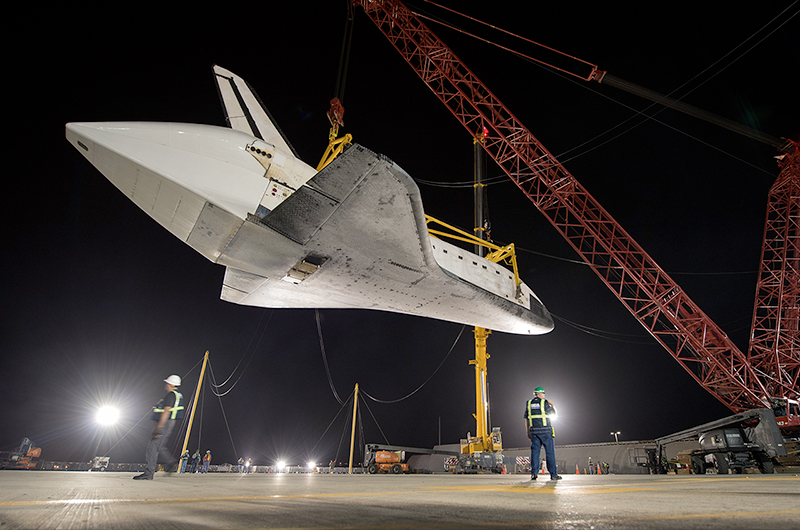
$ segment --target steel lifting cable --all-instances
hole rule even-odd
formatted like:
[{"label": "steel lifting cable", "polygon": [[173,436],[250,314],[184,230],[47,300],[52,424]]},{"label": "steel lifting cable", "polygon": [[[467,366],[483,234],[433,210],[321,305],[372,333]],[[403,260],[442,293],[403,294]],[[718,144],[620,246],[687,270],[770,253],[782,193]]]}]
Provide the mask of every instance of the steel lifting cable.
[{"label": "steel lifting cable", "polygon": [[[358,412],[359,418],[359,445],[358,454],[361,462],[364,463],[366,444],[366,436],[364,432],[364,427],[363,422],[361,418],[362,414],[360,408]],[[386,445],[390,445],[387,439],[384,434],[384,440],[386,441]],[[376,424],[380,431],[380,426],[378,425],[376,420]],[[382,430],[381,432],[382,436],[383,434]],[[364,401],[362,397],[362,402]]]},{"label": "steel lifting cable", "polygon": [[330,372],[325,349],[321,327],[320,318],[318,309],[315,309],[315,315],[318,334],[322,357],[328,381],[333,394],[339,404],[343,404],[343,402],[336,391]]},{"label": "steel lifting cable", "polygon": [[[659,344],[652,341],[651,335],[634,334],[620,333],[607,331],[577,323],[550,312],[551,316],[577,330],[596,337],[617,342],[646,345],[659,346]],[[610,337],[606,335],[617,335],[620,337],[630,337],[634,338],[651,339],[644,341],[628,340],[621,338]]]},{"label": "steel lifting cable", "polygon": [[[309,452],[312,454],[332,426],[343,410],[347,407],[348,414],[344,424],[346,429],[348,423],[347,420],[350,416],[349,408],[350,401],[353,397],[355,391],[353,391],[346,401],[342,403],[339,410]],[[384,439],[387,445],[389,445],[388,439],[383,431],[374,415],[368,405],[367,401],[362,396],[361,402],[367,409],[374,422]],[[360,407],[358,410],[359,420],[361,427],[359,432],[361,437],[363,438],[363,421],[361,421]],[[337,458],[338,456],[338,452],[341,447],[341,439],[340,441],[339,448],[337,448]],[[359,391],[363,394],[363,390]]]},{"label": "steel lifting cable", "polygon": [[309,453],[313,454],[314,450],[318,446],[322,439],[342,412],[349,403],[349,398],[348,402],[342,403],[341,407],[324,431]]},{"label": "steel lifting cable", "polygon": [[204,406],[204,397],[205,393],[201,391],[200,398],[200,414],[198,432],[198,436],[197,447],[199,452],[201,447],[202,431],[203,424]]},{"label": "steel lifting cable", "polygon": [[233,376],[243,361],[263,321],[266,310],[262,313],[259,323],[250,340],[242,356],[236,366],[226,380],[222,383],[217,385],[212,383],[214,394],[218,397],[224,396],[232,390],[238,383],[241,379],[253,358],[255,353],[258,349],[274,313],[274,309],[271,309],[269,313],[269,317],[261,332],[261,334],[248,360],[237,379],[230,388],[221,394],[217,393],[216,389],[221,387],[227,384]]},{"label": "steel lifting cable", "polygon": [[434,376],[439,370],[452,352],[457,344],[467,325],[463,325],[459,333],[448,352],[430,376],[416,389],[407,395],[401,398],[393,400],[381,400],[372,396],[362,389],[361,393],[376,402],[386,404],[393,404],[404,400],[412,396],[424,387]]},{"label": "steel lifting cable", "polygon": [[774,22],[795,5],[796,1],[719,59],[667,95],[662,95],[605,73],[601,82],[650,100],[662,105],[673,108],[748,137],[772,146],[784,152],[793,148],[791,143],[718,116],[706,111],[692,107],[680,101],[728,68],[768,38],[795,17],[799,12],[794,13],[763,37],[724,66],[693,88],[689,90],[680,98],[674,99],[670,96],[690,83],[715,66],[748,42]]},{"label": "steel lifting cable", "polygon": [[349,62],[353,31],[355,16],[355,7],[352,1],[346,1],[348,13],[345,25],[345,29],[340,57],[334,98],[338,98],[341,103],[345,103],[343,99]]},{"label": "steel lifting cable", "polygon": [[[238,454],[236,450],[232,435],[226,415],[222,403],[221,396],[217,395],[220,405],[223,417],[230,440],[234,451],[234,455]],[[215,380],[212,365],[209,359],[208,366],[210,375],[210,379],[213,384]]]},{"label": "steel lifting cable", "polygon": [[133,429],[147,417],[152,414],[152,411],[148,411],[119,439],[111,448],[109,448],[103,456],[103,457],[107,456],[123,439],[128,436]]},{"label": "steel lifting cable", "polygon": [[[339,452],[341,448],[344,439],[347,433],[347,426],[349,422],[347,420],[353,417],[352,414],[352,408],[348,406],[348,411],[345,420],[340,438],[339,444],[336,451],[335,460],[338,460]],[[351,397],[354,397],[354,394],[351,394]],[[349,404],[349,398],[348,401]]]},{"label": "steel lifting cable", "polygon": [[[390,445],[388,439],[383,431],[380,426],[377,420],[369,407],[367,402],[365,399],[361,398],[362,402],[367,409],[370,415],[378,428],[378,429],[383,437],[387,445]],[[363,423],[362,425],[362,430],[363,428]],[[363,393],[363,389],[361,392]]]},{"label": "steel lifting cable", "polygon": [[[592,73],[584,77],[547,63],[473,34],[440,20],[414,12],[417,16],[445,26],[468,36],[500,48],[537,64],[550,67],[546,70],[559,76],[634,112],[635,114],[606,131],[558,155],[559,158],[596,140],[638,116],[645,116],[643,120],[600,144],[562,161],[564,163],[586,154],[616,139],[645,122],[651,120],[669,128],[772,177],[771,173],[733,154],[712,145],[690,134],[668,125],[654,117],[670,106],[684,112],[781,149],[783,145],[788,143],[756,131],[747,132],[749,128],[699,109],[680,103],[680,99],[691,93],[740,59],[796,16],[798,12],[793,13],[777,27],[718,71],[676,100],[669,97],[715,66],[766,28],[795,5],[796,1],[786,8],[742,42],[716,61],[668,94],[655,97],[653,92],[624,81],[608,74],[600,75],[595,65],[569,55],[503,29],[497,27],[433,2],[425,0],[431,4],[563,56],[592,67]],[[639,111],[582,83],[578,83],[563,74],[586,81],[605,79],[605,84],[640,95],[666,106],[652,115],[645,114],[655,103]],[[472,185],[472,181],[460,183],[466,188]],[[431,185],[439,185],[431,182],[419,180],[418,182]],[[499,183],[499,180],[490,179],[490,183]]]},{"label": "steel lifting cable", "polygon": [[591,68],[591,72],[587,76],[583,77],[575,73],[544,61],[527,55],[499,44],[477,36],[462,29],[447,23],[442,20],[437,20],[414,11],[414,15],[440,24],[451,29],[459,32],[525,58],[536,63],[558,70],[572,76],[588,81],[592,80],[598,71],[597,66],[587,61],[570,55],[545,45],[480,20],[429,0],[424,0],[428,3],[443,9],[511,36],[537,46],[555,54],[562,56]]}]

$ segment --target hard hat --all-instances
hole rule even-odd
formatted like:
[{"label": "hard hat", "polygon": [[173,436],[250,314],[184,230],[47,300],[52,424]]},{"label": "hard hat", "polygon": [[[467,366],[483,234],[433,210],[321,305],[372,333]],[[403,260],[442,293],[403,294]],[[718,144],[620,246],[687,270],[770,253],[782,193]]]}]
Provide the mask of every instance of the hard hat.
[{"label": "hard hat", "polygon": [[177,375],[171,375],[166,379],[165,378],[164,382],[176,387],[181,385],[181,378]]},{"label": "hard hat", "polygon": [[539,393],[545,393],[545,390],[541,387],[539,386],[534,389],[534,394]]}]

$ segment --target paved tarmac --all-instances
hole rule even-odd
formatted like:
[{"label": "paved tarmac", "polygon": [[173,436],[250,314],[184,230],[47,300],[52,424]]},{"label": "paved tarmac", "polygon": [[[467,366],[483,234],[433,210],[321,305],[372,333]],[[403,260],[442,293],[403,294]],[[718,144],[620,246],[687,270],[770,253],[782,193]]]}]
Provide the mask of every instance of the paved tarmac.
[{"label": "paved tarmac", "polygon": [[0,529],[234,529],[286,528],[297,529],[458,529],[508,528],[577,529],[590,528],[641,529],[662,528],[779,529],[800,528],[800,477],[796,475],[667,475],[566,475],[557,483],[544,476],[534,482],[524,475],[411,475],[233,474],[183,475],[158,473],[154,481],[133,481],[131,473],[0,471]]}]

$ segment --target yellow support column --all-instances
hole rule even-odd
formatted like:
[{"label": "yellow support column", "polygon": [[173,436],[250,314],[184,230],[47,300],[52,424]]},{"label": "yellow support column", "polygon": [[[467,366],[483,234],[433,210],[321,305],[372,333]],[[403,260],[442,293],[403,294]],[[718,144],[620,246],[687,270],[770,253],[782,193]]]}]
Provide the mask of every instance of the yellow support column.
[{"label": "yellow support column", "polygon": [[181,456],[185,452],[187,448],[192,426],[194,416],[203,379],[206,366],[208,361],[209,351],[206,350],[202,366],[199,380],[188,424],[187,431],[181,452]]},{"label": "yellow support column", "polygon": [[352,424],[351,439],[351,443],[349,459],[349,473],[352,474],[353,461],[354,443],[356,427],[356,419],[358,392],[358,383],[356,383],[354,393],[353,417]]},{"label": "yellow support column", "polygon": [[488,336],[492,331],[479,327],[474,327],[475,345],[475,359],[469,362],[475,366],[476,410],[475,416],[476,422],[476,434],[477,442],[472,448],[473,451],[484,451],[491,450],[491,443],[488,431],[488,410],[487,367],[487,361],[490,356],[487,352],[486,344]]}]

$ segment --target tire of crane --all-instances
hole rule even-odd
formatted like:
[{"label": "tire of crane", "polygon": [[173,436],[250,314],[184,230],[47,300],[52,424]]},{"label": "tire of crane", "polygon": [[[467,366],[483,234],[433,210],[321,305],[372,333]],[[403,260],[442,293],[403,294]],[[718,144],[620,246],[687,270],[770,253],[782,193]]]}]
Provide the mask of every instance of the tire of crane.
[{"label": "tire of crane", "polygon": [[371,474],[376,474],[378,471],[378,466],[375,464],[370,464],[368,467],[368,473]]},{"label": "tire of crane", "polygon": [[775,470],[774,467],[774,463],[767,453],[757,453],[755,456],[758,463],[758,467],[762,474],[774,474]]},{"label": "tire of crane", "polygon": [[705,474],[705,469],[704,462],[702,458],[697,456],[692,456],[691,461],[691,469],[694,474],[700,475]]},{"label": "tire of crane", "polygon": [[392,466],[391,471],[394,474],[401,474],[403,470],[401,465],[400,464],[396,464]]},{"label": "tire of crane", "polygon": [[726,459],[726,455],[723,453],[714,453],[715,468],[718,474],[724,475],[729,474],[729,465]]}]

